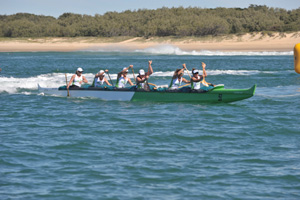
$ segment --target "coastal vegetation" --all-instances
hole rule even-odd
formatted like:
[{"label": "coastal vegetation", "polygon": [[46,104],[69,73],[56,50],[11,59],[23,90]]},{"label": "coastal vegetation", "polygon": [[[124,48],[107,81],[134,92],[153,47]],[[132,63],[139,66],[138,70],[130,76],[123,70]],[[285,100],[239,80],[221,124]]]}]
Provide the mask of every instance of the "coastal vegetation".
[{"label": "coastal vegetation", "polygon": [[157,37],[168,36],[182,37],[191,36],[196,37],[213,35],[214,36],[228,34],[238,34],[258,32],[281,32],[300,31],[300,8],[292,10],[287,10],[279,8],[270,8],[266,6],[255,5],[251,5],[247,8],[224,8],[206,9],[194,7],[185,8],[181,7],[175,8],[162,8],[154,10],[143,9],[132,11],[128,10],[120,13],[116,12],[108,12],[103,15],[97,14],[93,16],[70,13],[65,13],[57,18],[50,16],[37,15],[25,13],[19,13],[12,15],[0,15],[0,37],[7,37],[11,38],[20,37],[114,37],[118,36],[145,37],[145,38],[159,36]]}]

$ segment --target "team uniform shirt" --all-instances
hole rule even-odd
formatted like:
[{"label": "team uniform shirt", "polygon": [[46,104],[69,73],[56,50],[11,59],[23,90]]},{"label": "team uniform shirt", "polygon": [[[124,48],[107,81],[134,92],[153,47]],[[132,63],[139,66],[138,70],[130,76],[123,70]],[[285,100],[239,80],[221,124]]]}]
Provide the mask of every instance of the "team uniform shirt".
[{"label": "team uniform shirt", "polygon": [[103,77],[102,81],[101,79],[100,81],[100,77],[98,77],[94,79],[95,87],[99,87],[105,84],[103,83],[105,82]]},{"label": "team uniform shirt", "polygon": [[172,82],[170,89],[178,89],[182,82],[182,77],[180,80],[177,78],[175,79],[173,79]]},{"label": "team uniform shirt", "polygon": [[128,78],[124,78],[123,75],[118,79],[117,88],[125,88],[128,81]]},{"label": "team uniform shirt", "polygon": [[82,82],[83,79],[81,75],[79,78],[76,74],[75,77],[73,80],[73,84],[71,84],[79,87],[81,87],[81,83],[79,82]]},{"label": "team uniform shirt", "polygon": [[[191,81],[192,85],[192,89],[196,89],[196,90],[200,89],[202,85],[202,81],[196,82]],[[198,75],[197,78],[197,80],[200,80],[201,78],[202,77]]]},{"label": "team uniform shirt", "polygon": [[[148,87],[147,81],[143,81],[145,82],[139,83],[137,84],[137,88],[147,89],[148,88],[147,85]],[[136,76],[139,77],[141,79],[142,79],[140,75]]]}]

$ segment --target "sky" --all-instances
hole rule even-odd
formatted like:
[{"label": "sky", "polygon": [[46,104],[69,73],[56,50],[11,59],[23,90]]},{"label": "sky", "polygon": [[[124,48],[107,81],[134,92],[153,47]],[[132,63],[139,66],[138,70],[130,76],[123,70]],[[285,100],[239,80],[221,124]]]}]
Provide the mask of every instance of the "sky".
[{"label": "sky", "polygon": [[269,7],[282,8],[289,10],[300,8],[300,0],[0,0],[0,15],[9,15],[22,12],[23,13],[30,13],[38,15],[52,16],[57,18],[62,14],[68,12],[79,14],[85,14],[94,16],[96,13],[101,15],[107,12],[112,11],[121,12],[127,10],[150,9],[155,9],[163,7],[191,7],[210,8],[223,7],[230,8],[234,7],[245,8],[252,4],[261,5],[265,5]]}]

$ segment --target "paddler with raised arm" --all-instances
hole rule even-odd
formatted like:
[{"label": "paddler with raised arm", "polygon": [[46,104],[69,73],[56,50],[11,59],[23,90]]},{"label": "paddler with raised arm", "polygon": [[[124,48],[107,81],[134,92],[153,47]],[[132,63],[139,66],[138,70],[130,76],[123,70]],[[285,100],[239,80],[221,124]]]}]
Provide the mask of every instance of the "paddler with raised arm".
[{"label": "paddler with raised arm", "polygon": [[133,65],[128,66],[130,67],[124,67],[122,71],[118,73],[117,78],[117,82],[116,87],[119,88],[125,88],[127,83],[128,83],[132,86],[134,85],[131,80],[131,79],[127,77],[128,71],[129,68],[133,68]]},{"label": "paddler with raised arm", "polygon": [[191,82],[189,81],[184,78],[183,79],[184,71],[186,68],[186,64],[183,64],[183,68],[182,69],[178,69],[174,72],[171,83],[169,87],[169,89],[174,90],[179,89],[179,85],[180,86],[182,82],[189,83]]},{"label": "paddler with raised arm", "polygon": [[67,86],[68,90],[70,88],[68,87],[73,88],[80,88],[83,82],[86,83],[88,83],[87,79],[82,75],[83,71],[83,69],[79,67],[79,69],[78,67],[75,73],[71,78]]},{"label": "paddler with raised arm", "polygon": [[104,70],[100,70],[99,73],[96,74],[94,80],[94,87],[101,87],[105,85],[105,83],[110,86],[112,86],[105,77],[106,73],[105,75],[105,71],[107,74],[108,72],[107,68],[104,72]]},{"label": "paddler with raised arm", "polygon": [[143,89],[147,91],[151,90],[150,89],[148,82],[149,77],[153,72],[152,65],[151,67],[152,61],[148,61],[148,65],[149,64],[147,73],[142,69],[139,70],[139,74],[136,79],[137,88],[139,89]]},{"label": "paddler with raised arm", "polygon": [[213,86],[214,88],[214,85],[205,81],[205,77],[207,77],[207,74],[205,69],[206,67],[206,65],[203,61],[202,63],[202,67],[203,75],[199,75],[199,70],[198,70],[194,68],[192,70],[193,77],[192,75],[191,80],[191,89],[196,90],[205,90],[209,89],[209,86]]}]

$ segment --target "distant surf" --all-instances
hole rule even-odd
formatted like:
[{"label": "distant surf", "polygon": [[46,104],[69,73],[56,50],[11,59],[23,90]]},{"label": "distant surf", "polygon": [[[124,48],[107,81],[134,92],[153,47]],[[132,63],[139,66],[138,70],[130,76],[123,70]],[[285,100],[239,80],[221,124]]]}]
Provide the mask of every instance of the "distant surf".
[{"label": "distant surf", "polygon": [[127,49],[123,47],[116,46],[112,46],[104,48],[100,48],[86,49],[81,51],[96,52],[107,52],[132,53],[136,53],[160,55],[177,55],[181,56],[183,55],[204,56],[280,56],[293,55],[293,51],[286,51],[282,52],[276,51],[213,51],[207,50],[195,51],[197,50],[187,51],[183,50],[178,47],[173,45],[166,44],[164,45],[159,45],[143,49],[137,49],[133,50],[131,49]]}]

